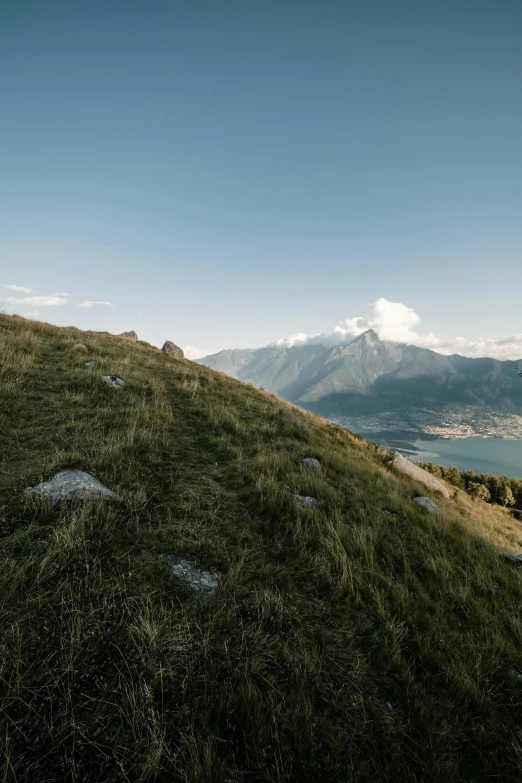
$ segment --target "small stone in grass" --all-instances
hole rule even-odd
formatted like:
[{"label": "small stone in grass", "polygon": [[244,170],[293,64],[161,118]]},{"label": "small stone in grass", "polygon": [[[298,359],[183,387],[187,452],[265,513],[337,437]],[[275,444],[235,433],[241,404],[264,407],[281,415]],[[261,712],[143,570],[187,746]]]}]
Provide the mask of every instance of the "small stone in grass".
[{"label": "small stone in grass", "polygon": [[302,464],[305,469],[314,471],[321,472],[322,468],[320,462],[316,459],[311,457],[307,457],[302,460]]},{"label": "small stone in grass", "polygon": [[422,508],[429,513],[436,514],[442,514],[439,508],[429,497],[417,497],[413,499],[413,502]]},{"label": "small stone in grass", "polygon": [[212,573],[195,568],[188,560],[172,555],[164,555],[165,559],[171,567],[173,573],[185,587],[188,591],[210,594],[218,587],[220,580],[220,576]]},{"label": "small stone in grass", "polygon": [[295,497],[299,505],[306,508],[319,508],[321,504],[320,505],[320,501],[315,498],[308,496],[303,496],[296,494]]},{"label": "small stone in grass", "polygon": [[40,496],[49,498],[52,504],[63,500],[76,499],[89,500],[96,499],[121,500],[117,494],[106,487],[97,479],[88,473],[78,470],[65,470],[56,474],[53,478],[34,487],[26,489],[24,493],[26,497]]},{"label": "small stone in grass", "polygon": [[112,375],[110,376],[102,376],[102,381],[110,388],[121,389],[125,388],[125,382],[121,379],[116,376]]},{"label": "small stone in grass", "polygon": [[79,352],[87,352],[87,349],[85,345],[78,343],[80,344],[76,344],[73,346],[73,350]]},{"label": "small stone in grass", "polygon": [[90,361],[85,363],[85,366],[89,368],[94,368],[99,366],[99,363],[95,361]]}]

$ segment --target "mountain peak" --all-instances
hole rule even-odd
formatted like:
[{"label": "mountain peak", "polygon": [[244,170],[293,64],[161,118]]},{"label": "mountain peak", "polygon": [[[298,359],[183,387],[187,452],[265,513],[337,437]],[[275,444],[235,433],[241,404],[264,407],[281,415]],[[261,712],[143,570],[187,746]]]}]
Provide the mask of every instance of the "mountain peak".
[{"label": "mountain peak", "polygon": [[378,335],[373,329],[370,329],[357,336],[353,342],[364,342],[369,344],[373,344],[381,342],[381,341]]}]

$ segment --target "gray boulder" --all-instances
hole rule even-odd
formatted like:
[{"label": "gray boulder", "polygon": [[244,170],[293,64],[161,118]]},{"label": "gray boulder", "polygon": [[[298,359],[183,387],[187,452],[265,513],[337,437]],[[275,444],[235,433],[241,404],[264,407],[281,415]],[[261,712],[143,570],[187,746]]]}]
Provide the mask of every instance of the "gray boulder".
[{"label": "gray boulder", "polygon": [[94,368],[99,366],[99,363],[95,361],[89,361],[85,363],[85,366],[89,368]]},{"label": "gray boulder", "polygon": [[436,514],[441,514],[441,512],[437,505],[428,497],[417,497],[413,499],[413,502],[422,508],[429,513]]},{"label": "gray boulder", "polygon": [[180,359],[184,358],[184,354],[183,350],[176,345],[172,341],[167,340],[164,344],[162,348],[162,352],[165,353],[174,358]]},{"label": "gray boulder", "polygon": [[396,452],[393,458],[393,467],[400,472],[421,483],[430,488],[440,492],[444,497],[449,498],[450,494],[446,486],[430,473],[404,457],[400,453]]},{"label": "gray boulder", "polygon": [[79,352],[87,352],[87,347],[83,344],[76,344],[73,346],[73,350]]},{"label": "gray boulder", "polygon": [[522,565],[522,553],[515,553],[499,552],[500,556],[505,559],[509,561],[517,564]]},{"label": "gray boulder", "polygon": [[52,503],[71,499],[92,500],[96,499],[121,500],[117,494],[106,487],[97,479],[88,473],[78,470],[65,470],[56,474],[53,478],[34,487],[26,489],[23,494],[27,497],[33,497],[37,496],[49,498]]},{"label": "gray boulder", "polygon": [[320,501],[315,498],[308,496],[303,496],[296,494],[295,497],[298,504],[303,507],[308,508],[319,508],[321,505]]},{"label": "gray boulder", "polygon": [[220,580],[220,576],[209,572],[197,569],[188,561],[180,557],[169,555],[164,555],[165,559],[168,563],[177,579],[181,582],[188,591],[202,593],[210,594],[218,587]]},{"label": "gray boulder", "polygon": [[301,463],[304,469],[313,471],[318,472],[322,472],[322,467],[320,462],[316,458],[308,457],[303,459]]},{"label": "gray boulder", "polygon": [[125,389],[125,382],[121,379],[116,376],[102,376],[102,381],[110,388],[121,389]]},{"label": "gray boulder", "polygon": [[135,331],[131,330],[132,331],[125,332],[118,335],[116,335],[126,340],[133,342],[137,342],[138,340],[138,336]]}]

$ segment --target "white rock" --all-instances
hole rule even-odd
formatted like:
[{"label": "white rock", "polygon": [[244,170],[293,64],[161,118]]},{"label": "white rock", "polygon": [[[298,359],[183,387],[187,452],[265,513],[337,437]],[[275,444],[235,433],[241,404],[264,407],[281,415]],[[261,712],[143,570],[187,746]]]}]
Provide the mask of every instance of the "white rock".
[{"label": "white rock", "polygon": [[436,514],[440,514],[442,513],[438,507],[430,498],[426,497],[417,497],[413,499],[414,503],[421,507],[425,510],[430,513]]},{"label": "white rock", "polygon": [[85,363],[85,366],[89,368],[94,368],[99,366],[99,363],[95,361],[90,361]]},{"label": "white rock", "polygon": [[398,471],[427,486],[440,492],[444,497],[449,498],[450,494],[446,486],[430,473],[416,465],[401,455],[400,453],[396,452],[393,458],[393,465]]},{"label": "white rock", "polygon": [[125,388],[125,382],[121,379],[116,376],[102,376],[102,381],[110,388],[121,389]]},{"label": "white rock", "polygon": [[24,495],[28,497],[41,496],[49,498],[54,503],[62,500],[75,499],[89,500],[101,498],[109,500],[121,500],[117,494],[106,487],[97,479],[88,473],[77,470],[65,470],[56,474],[53,478],[34,487],[25,490]]},{"label": "white rock", "polygon": [[316,458],[308,457],[303,459],[301,463],[305,469],[314,471],[321,472],[322,468],[320,463]]},{"label": "white rock", "polygon": [[298,504],[304,507],[309,508],[319,508],[321,504],[320,505],[320,501],[315,498],[308,496],[303,496],[296,494],[295,497]]},{"label": "white rock", "polygon": [[174,574],[190,592],[212,593],[218,587],[220,580],[219,575],[197,569],[188,561],[182,558],[171,555],[164,555],[165,559],[169,564]]}]

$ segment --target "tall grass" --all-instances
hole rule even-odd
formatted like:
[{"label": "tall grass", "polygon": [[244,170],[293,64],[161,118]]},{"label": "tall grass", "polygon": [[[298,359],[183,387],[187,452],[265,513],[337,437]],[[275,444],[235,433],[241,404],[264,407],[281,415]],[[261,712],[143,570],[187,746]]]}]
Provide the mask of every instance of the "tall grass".
[{"label": "tall grass", "polygon": [[[74,353],[79,333],[6,316],[0,318],[1,387],[0,391],[0,780],[5,781],[288,781],[516,781],[520,780],[522,693],[512,671],[522,671],[521,575],[499,558],[493,546],[512,549],[522,538],[520,528],[500,511],[458,495],[448,502],[436,497],[444,516],[427,516],[410,501],[421,488],[390,472],[386,453],[338,427],[285,404],[270,395],[184,360],[175,360],[154,349],[94,333],[80,333],[89,353]],[[68,467],[91,472],[123,498],[118,504],[72,502],[55,508],[43,500],[24,500],[23,489]],[[167,554],[176,554],[223,577],[210,600],[185,592],[168,567]],[[124,392],[107,389],[100,375],[117,374],[127,382]],[[295,494],[315,496],[321,504],[317,510],[297,506]],[[316,456],[323,468],[319,475],[302,470],[301,459]],[[86,369],[89,358],[100,362],[100,368]]]}]

